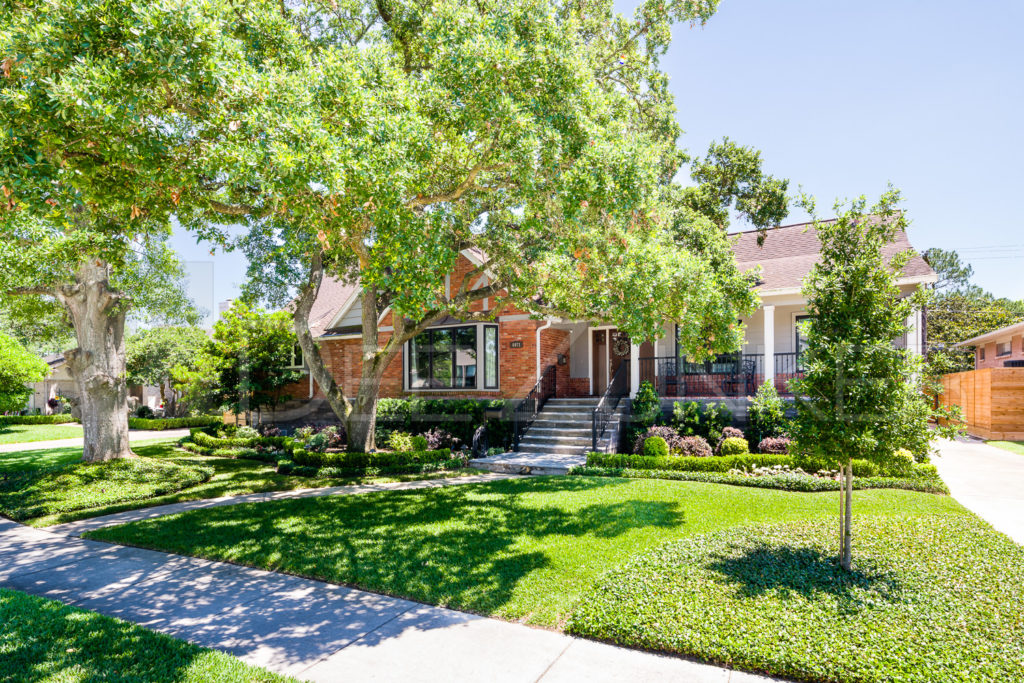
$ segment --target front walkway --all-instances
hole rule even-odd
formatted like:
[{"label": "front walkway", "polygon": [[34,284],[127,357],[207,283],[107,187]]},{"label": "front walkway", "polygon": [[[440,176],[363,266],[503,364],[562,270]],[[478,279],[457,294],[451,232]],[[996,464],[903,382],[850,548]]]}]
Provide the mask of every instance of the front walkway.
[{"label": "front walkway", "polygon": [[[0,445],[0,453],[28,451],[57,448],[76,447],[82,447],[84,443],[83,437],[75,437],[66,439],[7,444]],[[157,439],[179,439],[190,434],[190,429],[170,429],[166,430],[129,430],[129,442]]]},{"label": "front walkway", "polygon": [[1024,456],[1006,451],[977,441],[960,440],[954,441],[940,440],[939,445],[939,454],[932,459],[954,498],[1018,543],[1024,545]]},{"label": "front walkway", "polygon": [[[523,683],[587,680],[591,683],[626,680],[749,683],[771,679],[678,658],[657,655],[574,638],[567,635],[297,577],[216,562],[80,539],[67,533],[30,528],[0,518],[0,586],[39,595],[129,621],[205,646],[225,651],[253,664],[310,681],[489,681]],[[427,485],[470,483],[475,477],[408,484]],[[63,525],[63,531],[81,533],[82,526]],[[159,508],[131,512],[136,515],[152,516]],[[127,513],[101,518],[108,522]],[[376,490],[380,487],[337,487]]]}]

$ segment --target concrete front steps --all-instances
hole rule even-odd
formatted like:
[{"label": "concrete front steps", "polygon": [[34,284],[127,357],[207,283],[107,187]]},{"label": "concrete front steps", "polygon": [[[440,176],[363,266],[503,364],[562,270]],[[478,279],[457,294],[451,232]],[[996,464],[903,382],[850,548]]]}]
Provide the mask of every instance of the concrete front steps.
[{"label": "concrete front steps", "polygon": [[[470,466],[495,472],[515,474],[556,475],[564,474],[572,467],[586,464],[586,454],[592,450],[592,414],[598,403],[599,398],[550,398],[521,440],[517,451],[470,461]],[[607,451],[618,441],[618,424],[624,402],[620,402],[620,406],[609,422],[603,436],[598,445],[598,450]]]}]

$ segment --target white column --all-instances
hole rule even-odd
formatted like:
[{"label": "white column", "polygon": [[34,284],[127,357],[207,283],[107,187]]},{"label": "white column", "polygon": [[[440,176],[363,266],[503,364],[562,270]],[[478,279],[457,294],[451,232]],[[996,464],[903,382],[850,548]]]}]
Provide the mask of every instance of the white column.
[{"label": "white column", "polygon": [[764,319],[763,324],[764,367],[765,380],[774,384],[775,374],[775,306],[766,304],[763,308]]},{"label": "white column", "polygon": [[916,308],[911,314],[908,321],[909,327],[907,334],[908,338],[907,348],[916,354],[920,355],[924,352],[921,346],[921,335],[920,331],[921,311]]},{"label": "white column", "polygon": [[639,360],[640,349],[639,345],[631,343],[630,366],[630,396],[633,397],[637,394],[640,384],[640,365]]}]

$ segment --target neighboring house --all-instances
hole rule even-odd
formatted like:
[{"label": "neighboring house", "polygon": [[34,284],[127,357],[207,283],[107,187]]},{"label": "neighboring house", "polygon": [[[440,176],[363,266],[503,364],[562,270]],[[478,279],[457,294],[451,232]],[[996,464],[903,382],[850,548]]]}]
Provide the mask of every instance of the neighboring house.
[{"label": "neighboring house", "polygon": [[[789,379],[799,374],[801,341],[797,324],[806,314],[801,285],[819,257],[820,244],[813,227],[805,223],[769,229],[763,247],[758,247],[756,231],[737,233],[734,250],[741,270],[762,266],[762,279],[757,288],[763,305],[747,320],[746,342],[740,353],[723,355],[711,363],[691,363],[680,357],[673,322],[666,322],[659,340],[638,344],[603,321],[577,321],[555,318],[537,320],[518,310],[502,310],[493,322],[467,323],[452,319],[442,321],[407,344],[384,373],[380,397],[424,396],[523,399],[545,373],[554,378],[554,396],[564,398],[602,396],[611,382],[631,396],[645,379],[655,383],[661,396],[740,397],[750,396],[764,380],[771,380],[785,394]],[[333,374],[349,395],[355,394],[360,374],[361,313],[357,285],[325,279],[310,316],[310,327]],[[898,281],[904,294],[936,282],[936,275],[920,256],[913,256]],[[920,353],[923,345],[921,312],[917,310],[908,321],[910,332],[896,343]],[[464,273],[483,264],[483,254],[470,250],[464,251],[448,281],[460,282]],[[322,400],[323,394],[310,377],[290,392],[296,398]],[[902,232],[886,250],[887,257],[912,247]],[[391,330],[390,310],[381,319],[382,342]],[[493,300],[477,301],[474,310],[488,310]],[[474,287],[486,285],[486,274]]]},{"label": "neighboring house", "polygon": [[[26,408],[29,413],[51,414],[55,411],[49,407],[48,401],[59,396],[75,401],[79,395],[77,385],[70,375],[63,354],[52,354],[42,357],[51,370],[44,380],[32,384],[33,393],[30,397]],[[150,386],[129,386],[129,396],[137,398],[139,405],[147,405],[155,410],[160,404],[159,388]]]},{"label": "neighboring house", "polygon": [[1016,323],[966,340],[955,345],[959,347],[975,347],[975,369],[1006,367],[1024,367],[1024,320]]},{"label": "neighboring house", "polygon": [[63,354],[53,354],[42,357],[49,367],[49,374],[44,380],[31,384],[33,392],[28,401],[27,409],[29,413],[49,414],[54,412],[48,405],[49,400],[58,396],[73,399],[78,396],[77,386],[69,374]]}]

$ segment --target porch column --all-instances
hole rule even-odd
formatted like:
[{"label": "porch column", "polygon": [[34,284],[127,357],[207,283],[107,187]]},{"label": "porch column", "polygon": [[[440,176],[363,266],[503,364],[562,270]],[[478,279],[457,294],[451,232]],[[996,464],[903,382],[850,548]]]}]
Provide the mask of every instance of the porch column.
[{"label": "porch column", "polygon": [[920,331],[921,313],[920,309],[914,309],[908,319],[909,328],[907,332],[907,348],[914,353],[918,355],[922,355],[923,351],[921,343],[921,333]]},{"label": "porch column", "polygon": [[775,348],[774,344],[775,336],[775,320],[774,305],[764,305],[763,310],[764,317],[763,328],[764,366],[764,379],[774,385],[775,375]]},{"label": "porch column", "polygon": [[634,397],[637,393],[640,385],[640,349],[639,345],[631,343],[630,362],[630,397]]}]

